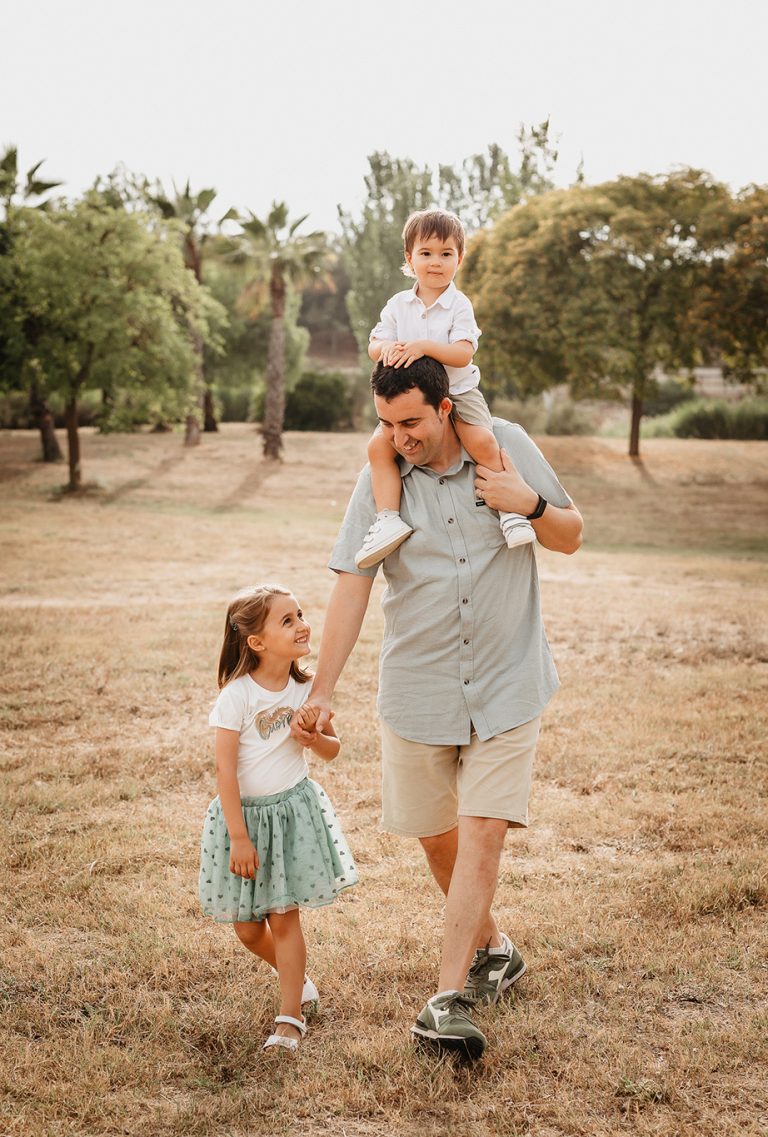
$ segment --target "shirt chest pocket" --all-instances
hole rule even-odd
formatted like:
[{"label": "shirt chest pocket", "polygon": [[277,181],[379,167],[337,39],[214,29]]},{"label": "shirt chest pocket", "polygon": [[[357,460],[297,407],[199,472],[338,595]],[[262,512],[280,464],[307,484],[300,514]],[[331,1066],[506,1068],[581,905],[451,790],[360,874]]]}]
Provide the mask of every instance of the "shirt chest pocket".
[{"label": "shirt chest pocket", "polygon": [[469,502],[462,505],[459,511],[462,528],[472,541],[477,540],[492,549],[498,548],[505,545],[505,539],[501,529],[498,513],[485,505],[476,506],[473,497]]}]

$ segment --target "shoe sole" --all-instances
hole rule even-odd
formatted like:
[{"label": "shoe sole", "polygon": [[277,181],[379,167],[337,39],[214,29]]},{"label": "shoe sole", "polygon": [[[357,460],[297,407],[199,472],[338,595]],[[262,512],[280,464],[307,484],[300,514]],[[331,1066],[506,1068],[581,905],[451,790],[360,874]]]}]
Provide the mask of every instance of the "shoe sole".
[{"label": "shoe sole", "polygon": [[417,1043],[439,1051],[446,1051],[457,1054],[460,1058],[470,1061],[477,1061],[483,1054],[487,1044],[480,1038],[472,1037],[439,1035],[435,1030],[414,1026],[411,1031]]},{"label": "shoe sole", "polygon": [[372,567],[380,562],[413,534],[409,533],[404,535],[400,535],[392,540],[387,545],[368,554],[355,562],[357,569],[364,569]]}]

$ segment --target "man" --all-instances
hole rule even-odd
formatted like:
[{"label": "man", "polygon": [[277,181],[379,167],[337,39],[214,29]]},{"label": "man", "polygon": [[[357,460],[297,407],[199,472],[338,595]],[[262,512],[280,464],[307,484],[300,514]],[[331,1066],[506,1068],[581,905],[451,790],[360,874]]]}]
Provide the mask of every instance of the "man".
[{"label": "man", "polygon": [[[497,473],[473,465],[454,431],[446,372],[438,362],[423,356],[406,369],[377,365],[371,382],[380,427],[400,456],[402,515],[415,532],[385,560],[385,632],[380,661],[379,709],[382,747],[382,824],[386,831],[419,838],[434,878],[447,897],[438,993],[422,1009],[412,1029],[416,1038],[475,1060],[485,1051],[486,1039],[469,1014],[477,1001],[492,1003],[525,972],[525,963],[508,937],[500,931],[491,911],[506,829],[527,826],[527,803],[541,712],[559,684],[542,627],[537,574],[532,545],[508,549],[498,523],[498,510],[519,513],[531,520],[541,546],[564,553],[576,552],[581,543],[582,519],[546,461],[522,428],[494,419],[494,431],[503,450],[504,471]],[[357,570],[354,558],[375,511],[367,466],[358,479],[329,565],[338,575],[328,607],[311,702],[321,707],[319,729],[329,711],[334,686],[359,635],[376,569]]]}]

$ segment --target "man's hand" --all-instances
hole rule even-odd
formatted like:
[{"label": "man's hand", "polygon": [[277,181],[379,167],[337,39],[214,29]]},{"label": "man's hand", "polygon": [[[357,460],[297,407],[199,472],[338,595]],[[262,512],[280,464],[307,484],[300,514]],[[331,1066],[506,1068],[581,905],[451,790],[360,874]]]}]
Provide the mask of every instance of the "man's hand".
[{"label": "man's hand", "polygon": [[538,494],[523,479],[505,450],[501,449],[501,459],[504,469],[500,472],[495,472],[483,466],[477,465],[475,472],[475,489],[479,497],[490,507],[498,511],[516,513],[526,516],[535,510],[538,500]]},{"label": "man's hand", "polygon": [[309,747],[316,743],[319,734],[324,733],[324,727],[333,719],[333,712],[328,708],[327,712],[323,717],[323,727],[320,726],[321,707],[314,703],[306,703],[293,714],[290,726],[290,733],[295,738],[305,747]]}]

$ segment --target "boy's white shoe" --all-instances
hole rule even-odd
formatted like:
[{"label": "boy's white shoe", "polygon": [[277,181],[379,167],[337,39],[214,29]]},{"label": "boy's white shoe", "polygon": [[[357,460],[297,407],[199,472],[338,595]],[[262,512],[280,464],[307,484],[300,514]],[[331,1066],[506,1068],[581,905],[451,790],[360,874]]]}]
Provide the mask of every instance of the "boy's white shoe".
[{"label": "boy's white shoe", "polygon": [[507,546],[511,548],[535,542],[536,534],[530,522],[522,515],[510,513],[500,513],[499,518],[501,527]]},{"label": "boy's white shoe", "polygon": [[361,569],[369,568],[377,564],[402,544],[412,534],[413,529],[403,521],[399,514],[392,510],[378,515],[365,537],[361,548],[355,556],[355,565]]}]

